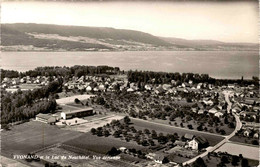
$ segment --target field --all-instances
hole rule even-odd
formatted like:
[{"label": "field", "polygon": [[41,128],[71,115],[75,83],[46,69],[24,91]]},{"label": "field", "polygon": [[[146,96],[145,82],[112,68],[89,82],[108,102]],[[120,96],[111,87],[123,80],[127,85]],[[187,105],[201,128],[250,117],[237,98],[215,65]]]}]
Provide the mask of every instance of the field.
[{"label": "field", "polygon": [[8,155],[15,154],[26,154],[33,151],[37,150],[43,147],[43,146],[47,146],[67,141],[77,137],[81,135],[82,133],[72,131],[62,130],[55,126],[53,126],[36,121],[31,121],[18,125],[14,126],[10,131],[2,131],[1,134],[1,149],[2,153],[4,153]]},{"label": "field", "polygon": [[33,89],[40,88],[42,87],[38,84],[20,84],[19,87],[21,89]]},{"label": "field", "polygon": [[134,127],[138,130],[142,130],[147,128],[148,129],[157,131],[157,133],[159,132],[166,133],[164,134],[168,133],[172,134],[174,133],[178,133],[179,137],[186,134],[187,133],[192,134],[196,136],[201,136],[205,137],[208,141],[210,146],[213,146],[220,142],[220,141],[224,139],[223,137],[216,135],[211,134],[203,133],[200,132],[195,130],[193,131],[187,129],[181,128],[177,128],[173,126],[158,124],[155,123],[142,120],[136,119],[131,118],[131,122],[132,122]]},{"label": "field", "polygon": [[14,160],[3,156],[0,156],[0,166],[4,166],[2,167],[8,166],[10,166],[19,167],[17,166],[22,167],[29,167],[29,166]]},{"label": "field", "polygon": [[[198,125],[199,127],[198,123],[197,123],[193,120],[185,122],[182,121],[180,117],[176,118],[174,122],[171,122],[171,125],[176,126],[175,123],[177,123],[177,126],[180,127],[180,123],[184,124],[183,125],[183,129],[184,128],[188,129],[187,125],[192,125],[193,129],[197,130]],[[218,128],[220,129],[224,129],[226,133],[226,135],[230,134],[232,133],[234,129],[228,128],[229,127],[225,124],[222,125],[224,126],[219,125]],[[168,119],[166,120],[156,119],[156,118],[152,120],[149,118],[147,118],[147,120],[151,120],[151,121],[163,124],[169,125],[169,121]],[[217,134],[221,135],[220,134],[216,132],[215,127],[210,127],[206,121],[205,124],[205,128],[206,126],[208,130],[207,131],[209,133]],[[212,130],[210,133],[210,129]],[[223,119],[222,122],[224,122]],[[201,131],[204,132],[205,132],[205,131]]]},{"label": "field", "polygon": [[126,142],[119,139],[115,139],[112,137],[98,137],[89,133],[86,133],[79,137],[65,142],[63,143],[65,144],[76,147],[84,149],[98,153],[102,154],[106,154],[112,147],[120,148],[118,147],[134,148],[138,150],[145,148],[136,144]]},{"label": "field", "polygon": [[259,143],[259,140],[257,139],[252,138],[243,136],[235,136],[237,135],[233,136],[230,140],[231,141],[243,143],[248,144],[252,144],[252,141],[257,140]]},{"label": "field", "polygon": [[[210,167],[217,167],[217,166],[221,161],[221,157],[215,157],[211,156],[210,158],[206,158],[208,157],[206,156],[203,158],[206,165]],[[254,160],[252,160],[248,159],[249,166],[256,166],[260,163],[258,161]],[[226,167],[235,167],[230,163],[226,164],[225,163]],[[241,166],[241,159],[239,163],[238,161],[238,166]]]},{"label": "field", "polygon": [[259,147],[250,146],[241,144],[233,143],[225,143],[225,144],[215,151],[216,152],[220,151],[221,152],[226,152],[233,155],[237,155],[241,154],[246,158],[255,160],[259,160]]},{"label": "field", "polygon": [[76,96],[67,97],[59,99],[56,100],[57,104],[61,104],[74,103],[75,98],[78,98],[80,100],[84,100],[89,98],[95,95],[74,95]]},{"label": "field", "polygon": [[[140,159],[135,158],[131,156],[130,158],[129,155],[123,154],[117,155],[121,158],[118,160],[97,160],[93,158],[93,156],[97,156],[104,157],[105,155],[100,154],[96,153],[80,148],[73,147],[66,145],[62,144],[62,145],[44,150],[37,153],[37,155],[45,157],[51,155],[56,157],[55,159],[51,158],[47,160],[45,159],[47,161],[52,163],[56,162],[64,166],[70,165],[73,166],[87,166],[98,167],[103,166],[110,167],[119,166],[117,167],[128,166],[133,166],[130,164]],[[87,158],[80,159],[76,157],[81,156],[89,157],[86,159]],[[75,157],[77,159],[69,158],[71,157]],[[66,157],[66,159],[65,159],[61,157]]]}]

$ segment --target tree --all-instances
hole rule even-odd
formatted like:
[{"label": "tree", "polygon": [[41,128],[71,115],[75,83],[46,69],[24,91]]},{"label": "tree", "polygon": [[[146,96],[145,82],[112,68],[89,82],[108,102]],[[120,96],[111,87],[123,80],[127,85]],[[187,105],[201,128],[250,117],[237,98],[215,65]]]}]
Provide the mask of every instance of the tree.
[{"label": "tree", "polygon": [[98,97],[96,101],[97,103],[97,104],[101,105],[105,105],[106,103],[103,97]]},{"label": "tree", "polygon": [[146,134],[150,134],[150,133],[149,129],[144,129],[144,133]]},{"label": "tree", "polygon": [[120,132],[119,131],[115,131],[113,135],[115,138],[121,137],[120,136]]},{"label": "tree", "polygon": [[195,162],[194,162],[192,166],[195,167],[207,167],[204,161],[200,156],[199,158],[197,158]]},{"label": "tree", "polygon": [[157,134],[155,130],[152,130],[152,136],[151,134],[152,139],[157,139]]},{"label": "tree", "polygon": [[110,151],[107,152],[107,155],[111,156],[115,156],[119,154],[121,152],[114,147],[112,147]]},{"label": "tree", "polygon": [[77,104],[79,104],[81,101],[77,98],[75,98],[74,102]]},{"label": "tree", "polygon": [[252,143],[254,145],[259,145],[259,144],[258,140],[253,140]]},{"label": "tree", "polygon": [[221,158],[221,162],[224,164],[229,163],[228,157],[226,156],[222,156]]},{"label": "tree", "polygon": [[124,117],[124,122],[127,124],[129,124],[131,121],[129,117],[127,116]]},{"label": "tree", "polygon": [[248,164],[248,160],[244,158],[243,158],[241,162],[241,166],[244,167],[248,167],[249,165]]},{"label": "tree", "polygon": [[193,129],[193,127],[190,123],[188,126],[189,129]]},{"label": "tree", "polygon": [[104,136],[107,137],[110,135],[109,131],[107,130],[104,131]]},{"label": "tree", "polygon": [[232,159],[231,163],[233,166],[237,166],[239,161],[239,157],[235,155],[232,155]]}]

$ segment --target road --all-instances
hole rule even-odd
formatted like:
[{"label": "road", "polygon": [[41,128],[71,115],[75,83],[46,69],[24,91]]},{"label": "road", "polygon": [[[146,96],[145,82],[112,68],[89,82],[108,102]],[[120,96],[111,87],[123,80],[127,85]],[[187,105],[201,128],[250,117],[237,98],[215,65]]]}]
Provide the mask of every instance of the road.
[{"label": "road", "polygon": [[[208,149],[207,150],[207,151],[187,161],[183,163],[183,166],[185,166],[185,165],[193,163],[197,158],[201,157],[201,158],[207,155],[208,155],[209,152],[213,152],[214,151],[220,147],[224,144],[229,141],[229,139],[233,137],[237,131],[241,129],[242,125],[242,124],[238,116],[234,113],[232,113],[236,120],[236,127],[234,131],[229,135],[227,136],[223,136],[226,138],[224,139],[213,147]],[[225,100],[228,104],[227,109],[227,111],[229,114],[232,106],[232,103],[230,102],[229,97],[232,92],[230,91],[223,91],[223,93],[225,96]]]}]

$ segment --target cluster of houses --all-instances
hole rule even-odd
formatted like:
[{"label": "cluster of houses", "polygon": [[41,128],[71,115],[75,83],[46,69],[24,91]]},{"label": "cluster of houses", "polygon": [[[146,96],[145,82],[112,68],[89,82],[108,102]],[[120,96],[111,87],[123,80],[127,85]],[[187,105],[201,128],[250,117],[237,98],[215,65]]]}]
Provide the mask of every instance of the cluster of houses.
[{"label": "cluster of houses", "polygon": [[[154,160],[153,161],[161,164],[170,162],[171,164],[171,159],[166,158],[169,157],[167,156],[175,152],[176,155],[176,151],[175,147],[178,146],[182,148],[189,149],[196,151],[200,150],[204,148],[208,147],[208,142],[204,137],[200,136],[195,136],[191,134],[185,134],[182,141],[176,140],[174,143],[174,147],[164,152],[159,151],[154,153],[148,153],[146,156],[147,160],[148,159]],[[172,163],[174,163],[173,161]]]},{"label": "cluster of houses", "polygon": [[259,139],[259,128],[256,128],[243,126],[241,129],[242,131],[243,136],[256,139]]},{"label": "cluster of houses", "polygon": [[[181,85],[177,86],[177,82],[174,80],[173,81],[172,79],[171,84],[158,84],[160,85],[148,84],[144,85],[144,89],[147,91],[151,91],[151,93],[160,94],[174,94],[178,92],[178,91],[182,91],[187,93],[193,91],[197,92],[203,88],[211,90],[215,87],[214,86],[210,84],[204,83],[193,84],[193,81],[190,80],[189,82],[183,82]],[[129,92],[138,91],[139,89],[137,84],[132,82],[127,90]]]},{"label": "cluster of houses", "polygon": [[[34,86],[40,86],[38,87],[39,89],[41,85],[42,86],[48,85],[50,81],[50,77],[43,76],[39,76],[35,77],[25,76],[26,77],[18,78],[6,78],[8,77],[3,78],[3,79],[1,83],[1,88],[4,89],[9,92],[14,92],[18,90],[19,89],[23,91],[30,90],[31,90],[36,87]],[[54,80],[58,78],[53,77]],[[32,85],[35,87],[30,87],[30,85]]]},{"label": "cluster of houses", "polygon": [[195,136],[191,134],[186,133],[183,138],[183,141],[178,141],[178,140],[173,144],[180,146],[180,147],[189,148],[193,150],[199,150],[207,147],[208,145],[208,140],[201,136]]},{"label": "cluster of houses", "polygon": [[[174,146],[173,148],[169,150],[164,152],[160,151],[149,153],[145,155],[146,158],[151,160],[157,163],[163,164],[168,163],[175,164],[176,166],[176,163],[171,161],[172,160],[168,159],[168,155],[173,153],[174,147],[178,146],[183,148],[190,149],[197,151],[202,149],[208,147],[208,142],[204,137],[198,136],[197,137],[191,134],[185,134],[183,140],[185,141],[178,141],[180,140],[175,141]],[[124,153],[130,154],[134,154],[132,153],[130,153],[128,149],[124,147],[120,147],[119,150]]]},{"label": "cluster of houses", "polygon": [[85,91],[89,92],[94,91],[94,92],[103,91],[113,91],[115,90],[115,86],[119,84],[123,84],[125,82],[123,81],[118,79],[116,80],[109,78],[111,77],[107,77],[101,76],[103,77],[97,76],[83,76],[79,78],[75,77],[72,77],[72,80],[65,83],[64,82],[64,87],[70,90],[76,89]]}]

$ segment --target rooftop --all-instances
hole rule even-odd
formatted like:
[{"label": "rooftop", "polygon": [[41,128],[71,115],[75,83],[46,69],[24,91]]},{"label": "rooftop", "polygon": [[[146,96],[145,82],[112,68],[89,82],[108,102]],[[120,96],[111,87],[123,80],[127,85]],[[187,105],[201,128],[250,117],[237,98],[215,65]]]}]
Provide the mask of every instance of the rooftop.
[{"label": "rooftop", "polygon": [[92,107],[89,107],[85,108],[76,110],[63,112],[64,113],[68,115],[69,114],[73,114],[87,111],[91,111],[94,109]]}]

